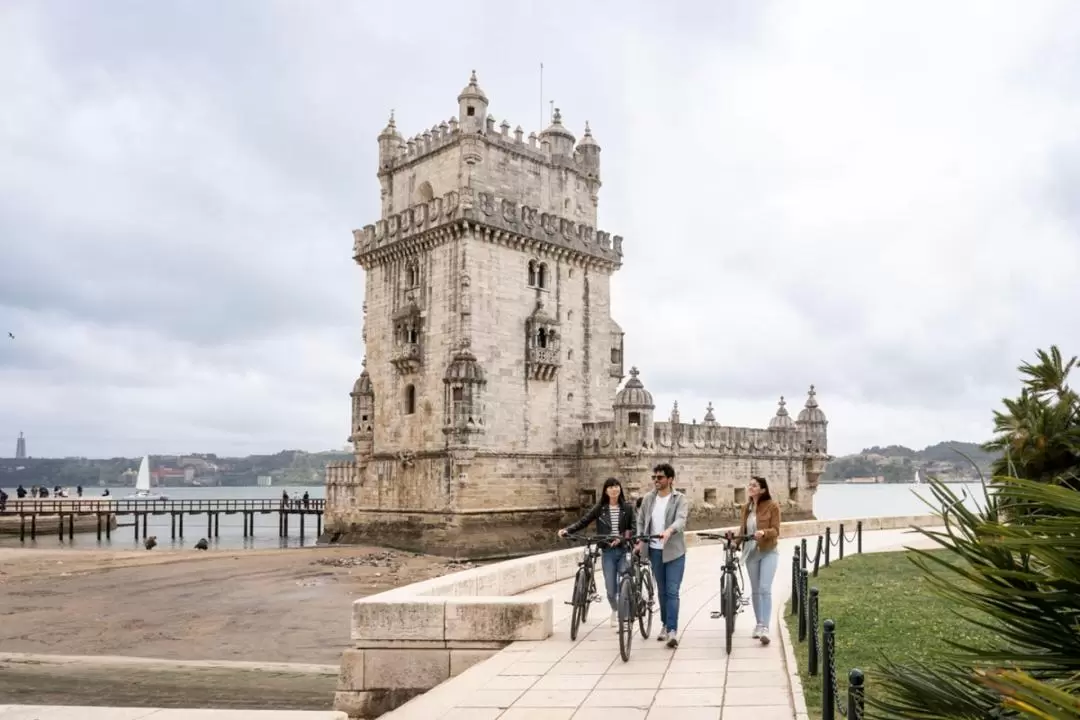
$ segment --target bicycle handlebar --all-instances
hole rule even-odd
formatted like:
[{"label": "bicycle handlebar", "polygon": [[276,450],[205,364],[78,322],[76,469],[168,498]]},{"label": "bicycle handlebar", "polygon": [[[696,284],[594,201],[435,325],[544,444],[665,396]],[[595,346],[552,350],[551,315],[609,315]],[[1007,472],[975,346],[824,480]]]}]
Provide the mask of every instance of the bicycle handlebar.
[{"label": "bicycle handlebar", "polygon": [[597,544],[603,542],[609,542],[615,539],[620,539],[616,536],[608,536],[594,535],[590,536],[582,535],[568,535],[562,537],[563,540],[582,541],[588,544]]},{"label": "bicycle handlebar", "polygon": [[739,535],[729,532],[724,534],[714,533],[698,533],[698,537],[706,539],[717,540],[724,540],[734,542],[744,542],[755,539],[753,535]]}]

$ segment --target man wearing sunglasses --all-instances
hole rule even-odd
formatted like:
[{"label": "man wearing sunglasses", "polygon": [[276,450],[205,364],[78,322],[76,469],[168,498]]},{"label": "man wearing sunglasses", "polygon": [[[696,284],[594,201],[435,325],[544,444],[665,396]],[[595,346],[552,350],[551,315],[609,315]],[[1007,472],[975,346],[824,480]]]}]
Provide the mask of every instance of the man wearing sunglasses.
[{"label": "man wearing sunglasses", "polygon": [[[662,627],[658,640],[667,642],[667,648],[677,648],[678,627],[679,595],[685,567],[685,557],[686,549],[684,531],[688,515],[688,502],[683,494],[674,491],[675,470],[669,463],[661,463],[653,469],[654,490],[644,496],[637,517],[637,534],[642,535],[660,534],[662,539],[649,541],[649,558],[656,584]],[[643,549],[643,543],[639,542],[636,549],[640,553]]]}]

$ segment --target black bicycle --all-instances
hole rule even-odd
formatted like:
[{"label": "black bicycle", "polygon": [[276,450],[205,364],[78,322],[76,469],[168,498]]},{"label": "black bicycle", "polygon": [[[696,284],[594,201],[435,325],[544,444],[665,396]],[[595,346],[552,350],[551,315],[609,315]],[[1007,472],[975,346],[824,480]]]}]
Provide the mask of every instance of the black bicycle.
[{"label": "black bicycle", "polygon": [[573,606],[571,618],[571,625],[570,634],[571,640],[576,640],[581,623],[587,620],[590,604],[600,600],[596,590],[595,573],[595,561],[602,553],[601,544],[609,546],[613,538],[609,536],[579,536],[567,535],[566,539],[571,540],[584,541],[583,555],[578,564],[571,601],[567,603]]},{"label": "black bicycle", "polygon": [[725,621],[725,649],[727,654],[731,653],[736,616],[749,603],[742,593],[742,565],[736,550],[736,543],[742,543],[754,538],[748,535],[738,536],[731,532],[723,534],[698,533],[699,537],[708,539],[725,540],[725,557],[721,579],[721,608],[719,613],[713,612],[712,617],[723,617]]},{"label": "black bicycle", "polygon": [[654,610],[655,588],[651,570],[642,553],[634,552],[633,547],[639,541],[647,542],[653,539],[659,539],[661,535],[642,535],[623,540],[625,548],[618,587],[618,624],[620,655],[625,663],[630,657],[635,621],[643,638],[647,639],[650,635]]}]

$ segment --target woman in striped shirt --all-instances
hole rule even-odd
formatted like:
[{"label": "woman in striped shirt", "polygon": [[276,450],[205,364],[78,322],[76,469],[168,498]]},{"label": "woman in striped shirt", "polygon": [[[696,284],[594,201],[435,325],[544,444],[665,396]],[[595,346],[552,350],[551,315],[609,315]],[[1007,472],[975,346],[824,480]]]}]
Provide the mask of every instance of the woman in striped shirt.
[{"label": "woman in striped shirt", "polygon": [[626,500],[621,483],[617,478],[611,477],[604,482],[601,501],[576,522],[558,532],[560,538],[574,533],[596,521],[596,534],[610,536],[612,540],[609,546],[603,550],[602,565],[608,601],[611,608],[611,627],[618,628],[617,615],[617,591],[619,574],[625,561],[625,550],[620,546],[624,539],[631,537],[636,527],[634,509]]}]

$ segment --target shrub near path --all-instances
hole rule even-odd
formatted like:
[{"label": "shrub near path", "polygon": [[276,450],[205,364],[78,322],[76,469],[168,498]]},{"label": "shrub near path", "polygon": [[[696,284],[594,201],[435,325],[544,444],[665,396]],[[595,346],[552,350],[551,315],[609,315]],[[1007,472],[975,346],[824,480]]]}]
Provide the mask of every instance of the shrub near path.
[{"label": "shrub near path", "polygon": [[[991,634],[957,616],[948,602],[934,594],[923,574],[909,559],[909,552],[852,555],[821,568],[818,578],[808,578],[808,587],[819,587],[819,634],[824,620],[831,619],[836,623],[836,662],[838,681],[838,701],[846,707],[847,674],[853,667],[867,672],[866,693],[869,699],[875,692],[875,668],[885,655],[892,660],[917,663],[940,657],[949,651],[948,641],[983,647]],[[798,617],[792,615],[789,600],[785,617],[792,640],[810,716],[820,720],[822,701],[821,680],[822,656],[818,676],[808,676],[808,642],[798,643]],[[940,556],[949,556],[946,550],[931,553]]]}]

